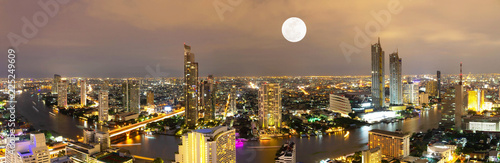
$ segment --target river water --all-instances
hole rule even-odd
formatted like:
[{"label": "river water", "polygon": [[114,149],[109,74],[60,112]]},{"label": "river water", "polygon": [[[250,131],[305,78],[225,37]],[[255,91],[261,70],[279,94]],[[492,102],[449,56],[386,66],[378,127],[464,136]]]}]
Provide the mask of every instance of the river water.
[{"label": "river water", "polygon": [[[428,129],[437,128],[440,118],[440,112],[436,109],[428,111],[423,111],[419,117],[405,120],[401,122],[389,123],[390,124],[381,123],[349,130],[348,137],[345,132],[306,138],[292,137],[258,141],[253,141],[245,142],[243,147],[237,147],[237,163],[256,162],[260,163],[269,162],[274,162],[275,154],[280,145],[288,141],[294,141],[297,146],[297,161],[306,163],[313,162],[328,158],[333,158],[362,150],[368,149],[368,131],[375,129],[379,129],[393,131],[400,129],[405,132],[414,132],[427,131]],[[45,108],[41,100],[38,101],[37,92],[32,91],[30,92],[25,92],[18,96],[17,112],[27,119],[37,129],[43,129],[51,131],[55,135],[59,135],[74,139],[83,133],[82,128],[86,126],[85,122],[65,115],[59,114],[52,115],[49,109]],[[142,156],[154,158],[161,157],[167,162],[174,159],[174,154],[177,150],[180,139],[172,136],[158,135],[150,136],[138,135],[116,145],[121,148],[128,149],[132,154]]]}]

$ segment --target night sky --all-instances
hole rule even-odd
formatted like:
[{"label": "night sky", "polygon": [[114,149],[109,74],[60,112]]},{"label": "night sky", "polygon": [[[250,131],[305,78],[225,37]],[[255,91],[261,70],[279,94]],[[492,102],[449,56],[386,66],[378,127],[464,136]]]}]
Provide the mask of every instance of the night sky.
[{"label": "night sky", "polygon": [[[234,76],[289,75],[294,76],[325,75],[369,75],[371,71],[370,46],[380,37],[382,46],[386,54],[386,75],[389,75],[389,54],[397,49],[403,61],[403,74],[435,74],[436,70],[441,70],[443,74],[459,74],[459,62],[464,62],[464,73],[497,73],[500,68],[500,0],[467,1],[405,0],[376,1],[370,0],[347,1],[343,0],[294,1],[284,0],[202,0],[94,0],[70,1],[66,4],[59,4],[58,11],[52,16],[47,16],[49,21],[43,24],[44,9],[37,3],[56,0],[0,0],[0,47],[3,58],[0,64],[5,70],[0,72],[1,78],[7,77],[6,51],[12,44],[8,37],[9,33],[25,38],[28,42],[17,45],[17,77],[52,77],[54,73],[67,77],[141,77],[152,76],[148,69],[155,70],[158,64],[161,77],[180,77],[183,73],[183,43],[190,45],[199,65],[199,76],[204,77],[210,74],[217,76]],[[282,24],[288,17],[300,17],[307,25],[307,34],[301,42],[292,43],[285,40],[281,31]],[[356,28],[365,31],[365,25],[379,26],[381,30],[369,29],[380,32],[369,35],[366,43],[358,47],[354,43],[357,35]],[[39,16],[38,31],[28,39],[23,34],[23,16],[31,23],[35,14]],[[351,56],[346,58],[340,46],[343,42],[358,49]],[[390,13],[390,21],[379,23],[372,13]],[[218,8],[225,12],[218,14]],[[394,13],[388,11],[394,8]]]}]

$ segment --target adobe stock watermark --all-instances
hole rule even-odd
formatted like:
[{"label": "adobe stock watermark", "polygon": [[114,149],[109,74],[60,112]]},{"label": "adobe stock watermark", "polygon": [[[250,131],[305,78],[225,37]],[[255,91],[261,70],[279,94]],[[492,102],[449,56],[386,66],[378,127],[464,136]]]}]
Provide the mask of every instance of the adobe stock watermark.
[{"label": "adobe stock watermark", "polygon": [[382,29],[388,26],[392,19],[392,15],[396,15],[402,12],[403,8],[400,3],[400,0],[390,0],[387,4],[387,9],[381,10],[377,12],[372,10],[370,13],[372,15],[373,19],[365,24],[364,29],[365,30],[361,30],[358,26],[354,27],[355,35],[353,39],[353,45],[342,41],[339,45],[346,60],[349,64],[351,61],[351,55],[356,53],[360,53],[362,48],[364,48],[370,45],[371,38],[377,37]]},{"label": "adobe stock watermark", "polygon": [[[8,64],[7,68],[8,76],[7,75],[8,81],[8,86],[7,84],[9,98],[7,107],[7,109],[10,113],[7,126],[9,128],[8,131],[6,150],[6,156],[14,157],[15,147],[16,149],[15,143],[16,139],[15,138],[16,116],[15,114],[16,110],[16,106],[17,102],[15,97],[16,93],[15,87],[16,83],[16,69],[15,65],[16,61],[16,53],[14,49],[10,48],[7,52],[7,58]],[[9,158],[12,159],[14,158]]]},{"label": "adobe stock watermark", "polygon": [[222,1],[224,0],[214,0],[212,4],[213,4],[214,7],[216,12],[222,22],[224,19],[224,14],[229,11],[230,12],[232,12],[235,8],[236,7],[240,5],[243,1],[244,0],[225,0],[225,2]]},{"label": "adobe stock watermark", "polygon": [[146,78],[158,78],[167,77],[168,75],[168,73],[164,72],[163,73],[160,69],[160,65],[158,64],[156,64],[155,69],[154,69],[148,65],[148,66],[145,67],[145,68],[148,73],[145,77]]},{"label": "adobe stock watermark", "polygon": [[10,43],[13,48],[19,50],[18,48],[21,44],[25,44],[29,42],[29,40],[34,38],[38,33],[40,29],[44,27],[49,23],[49,19],[56,16],[60,10],[60,6],[68,3],[73,0],[38,0],[38,4],[41,10],[34,13],[30,19],[25,16],[22,17],[21,20],[23,22],[23,26],[21,28],[20,34],[15,33],[10,31],[7,35],[7,39],[8,37]]}]

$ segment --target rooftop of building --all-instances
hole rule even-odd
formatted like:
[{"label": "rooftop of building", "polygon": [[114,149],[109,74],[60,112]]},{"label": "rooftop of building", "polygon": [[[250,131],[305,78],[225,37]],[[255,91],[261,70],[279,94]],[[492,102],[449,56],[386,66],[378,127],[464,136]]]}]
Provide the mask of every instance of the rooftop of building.
[{"label": "rooftop of building", "polygon": [[196,132],[206,134],[212,134],[214,133],[219,129],[227,126],[217,126],[217,127],[202,129],[194,130],[194,132]]},{"label": "rooftop of building", "polygon": [[97,159],[97,160],[108,163],[120,163],[128,161],[134,158],[127,156],[120,156],[120,154],[115,152],[112,153],[109,153],[98,158]]},{"label": "rooftop of building", "polygon": [[395,132],[383,130],[378,129],[374,129],[369,131],[371,133],[376,133],[386,135],[397,137],[404,137],[409,136],[411,135],[400,132]]}]

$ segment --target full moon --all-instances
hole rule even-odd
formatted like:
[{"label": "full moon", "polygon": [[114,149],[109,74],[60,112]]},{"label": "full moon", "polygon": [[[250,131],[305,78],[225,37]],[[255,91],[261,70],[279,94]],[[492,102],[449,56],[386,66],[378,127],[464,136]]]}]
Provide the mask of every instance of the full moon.
[{"label": "full moon", "polygon": [[285,39],[289,41],[290,42],[298,42],[302,40],[305,37],[307,29],[305,24],[300,18],[294,17],[290,17],[283,23],[282,28],[282,33]]}]

